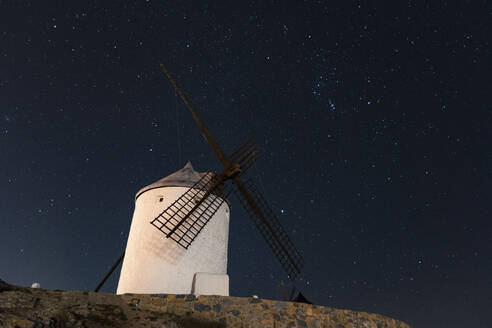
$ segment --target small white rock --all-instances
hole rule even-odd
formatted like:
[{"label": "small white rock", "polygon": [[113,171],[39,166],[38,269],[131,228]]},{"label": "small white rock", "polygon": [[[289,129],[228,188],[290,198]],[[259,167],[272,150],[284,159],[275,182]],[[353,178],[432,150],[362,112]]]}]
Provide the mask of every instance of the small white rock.
[{"label": "small white rock", "polygon": [[258,296],[256,295],[252,295],[253,300],[254,299],[258,299]]},{"label": "small white rock", "polygon": [[40,283],[36,282],[32,284],[31,287],[32,288],[40,288],[41,287]]}]

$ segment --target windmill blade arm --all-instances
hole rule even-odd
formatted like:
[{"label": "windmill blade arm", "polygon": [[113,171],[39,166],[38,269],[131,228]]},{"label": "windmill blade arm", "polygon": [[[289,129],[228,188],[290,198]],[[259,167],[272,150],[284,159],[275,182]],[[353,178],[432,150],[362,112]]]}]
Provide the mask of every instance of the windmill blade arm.
[{"label": "windmill blade arm", "polygon": [[230,188],[218,181],[215,175],[210,172],[206,174],[196,183],[154,219],[150,223],[163,233],[167,237],[175,241],[181,246],[187,249],[224,202],[227,196],[230,192]]},{"label": "windmill blade arm", "polygon": [[194,199],[194,205],[191,209],[187,208],[183,211],[187,214],[177,216],[181,218],[176,225],[167,233],[166,237],[168,238],[176,232],[190,217],[192,215],[197,211],[199,211],[200,207],[203,203],[207,204],[208,197],[212,195],[216,190],[223,182],[223,179],[217,179],[217,177],[213,177],[210,182],[210,185],[204,194],[200,195],[200,198],[196,197]]},{"label": "windmill blade arm", "polygon": [[202,134],[205,139],[209,144],[218,157],[221,162],[226,169],[231,165],[229,161],[212,136],[201,119],[198,114],[184,94],[182,90],[178,85],[167,69],[165,65],[160,63],[161,68],[170,81],[176,91],[186,106],[190,111]]},{"label": "windmill blade arm", "polygon": [[274,213],[268,205],[259,191],[251,182],[243,183],[238,176],[233,179],[238,191],[236,193],[242,205],[265,240],[274,253],[291,280],[294,280],[299,274],[303,266],[304,262],[303,258],[290,239]]}]

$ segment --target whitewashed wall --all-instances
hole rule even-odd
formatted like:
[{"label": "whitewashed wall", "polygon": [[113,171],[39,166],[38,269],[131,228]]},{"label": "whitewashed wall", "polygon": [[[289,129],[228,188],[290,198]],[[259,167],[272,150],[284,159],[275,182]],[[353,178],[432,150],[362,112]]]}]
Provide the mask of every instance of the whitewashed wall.
[{"label": "whitewashed wall", "polygon": [[[149,223],[189,188],[185,187],[163,187],[145,191],[136,200],[134,213],[117,290],[117,294],[130,293],[152,293],[191,294],[193,275],[197,272],[202,272],[222,274],[227,274],[227,255],[229,224],[229,208],[226,201],[222,205],[196,238],[187,250],[180,246],[170,238],[166,238],[164,234]],[[163,202],[159,202],[160,195],[164,198]]]}]

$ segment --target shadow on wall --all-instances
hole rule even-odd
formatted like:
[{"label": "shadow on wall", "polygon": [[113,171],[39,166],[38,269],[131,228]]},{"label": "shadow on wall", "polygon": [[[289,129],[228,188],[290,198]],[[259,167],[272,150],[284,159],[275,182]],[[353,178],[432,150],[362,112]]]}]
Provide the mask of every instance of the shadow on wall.
[{"label": "shadow on wall", "polygon": [[[145,251],[152,254],[158,258],[172,265],[176,265],[183,256],[186,250],[178,244],[164,235],[158,231],[155,231],[159,233],[152,233],[143,247]],[[149,224],[150,228],[156,229],[155,228]]]}]

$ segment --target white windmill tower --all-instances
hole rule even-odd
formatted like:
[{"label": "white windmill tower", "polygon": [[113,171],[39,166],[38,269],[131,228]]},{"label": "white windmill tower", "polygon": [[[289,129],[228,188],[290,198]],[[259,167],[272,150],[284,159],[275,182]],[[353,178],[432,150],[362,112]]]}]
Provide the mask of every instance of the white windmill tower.
[{"label": "white windmill tower", "polygon": [[[177,230],[176,238],[163,238],[162,233],[169,233],[179,220],[179,211],[182,205],[175,202],[183,199],[182,195],[189,195],[189,207],[195,205],[204,194],[202,186],[196,183],[200,181],[204,182],[211,174],[196,172],[189,161],[182,169],[138,191],[135,200],[135,208],[116,294],[133,293],[210,294],[229,296],[229,281],[227,273],[227,254],[229,223],[229,206],[221,194],[212,194],[209,198],[215,211],[213,215],[207,216],[208,222],[204,222],[205,215],[190,217],[182,227],[188,228],[193,224],[192,231],[200,234]],[[176,213],[164,211],[173,205]],[[153,222],[149,225],[149,218],[159,218]],[[161,227],[160,222],[169,221]]]},{"label": "white windmill tower", "polygon": [[254,142],[249,141],[229,156],[225,155],[165,67],[161,64],[163,70],[190,111],[202,134],[224,166],[224,171],[218,175],[212,172],[197,173],[189,163],[181,170],[142,189],[136,194],[135,209],[126,249],[96,288],[96,293],[119,264],[124,259],[117,293],[143,293],[206,294],[229,295],[229,279],[227,275],[227,250],[229,219],[229,206],[225,200],[231,190],[231,184],[225,183],[230,180],[236,188],[236,194],[247,213],[292,281],[298,276],[304,263],[303,259],[260,192],[250,181],[243,182],[242,175],[252,164],[256,158],[257,151]]}]

